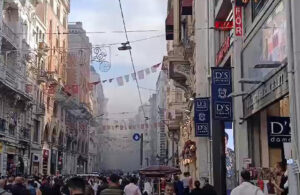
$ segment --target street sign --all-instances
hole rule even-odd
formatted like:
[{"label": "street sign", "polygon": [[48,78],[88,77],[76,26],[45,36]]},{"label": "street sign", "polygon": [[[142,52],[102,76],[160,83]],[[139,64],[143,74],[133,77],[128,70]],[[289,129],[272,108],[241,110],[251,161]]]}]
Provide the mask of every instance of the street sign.
[{"label": "street sign", "polygon": [[194,107],[195,113],[194,112],[195,119],[194,117],[195,125],[195,137],[209,137],[210,135],[210,101],[208,97],[204,97],[206,98],[196,98],[194,102]]},{"label": "street sign", "polygon": [[141,135],[137,133],[136,132],[133,136],[133,140],[135,141],[139,141],[141,137]]},{"label": "street sign", "polygon": [[232,98],[227,96],[232,92],[232,83],[231,68],[217,67],[212,67],[212,109],[213,117],[215,120],[228,121],[232,121]]}]

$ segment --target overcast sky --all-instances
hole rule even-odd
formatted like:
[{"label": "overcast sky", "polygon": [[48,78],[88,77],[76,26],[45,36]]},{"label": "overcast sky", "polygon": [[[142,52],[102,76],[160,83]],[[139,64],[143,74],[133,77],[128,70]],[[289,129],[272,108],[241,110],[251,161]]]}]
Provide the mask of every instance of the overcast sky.
[{"label": "overcast sky", "polygon": [[[69,18],[69,22],[74,22],[79,21],[83,22],[83,27],[87,32],[104,31],[108,32],[112,31],[123,30],[122,20],[118,0],[71,0],[71,13]],[[157,32],[135,33],[129,33],[129,37],[130,41],[164,34],[164,24],[166,16],[167,6],[167,0],[122,0],[123,9],[127,28],[129,30],[158,30]],[[103,84],[106,97],[109,98],[108,112],[137,111],[139,104],[138,94],[135,82],[131,81],[122,87],[118,87],[115,80],[111,83]],[[149,67],[162,61],[163,56],[166,52],[166,47],[165,36],[159,37],[140,42],[132,43],[132,47],[133,57],[137,71]],[[112,66],[109,72],[104,73],[99,71],[99,66],[95,64],[95,69],[100,73],[102,80],[113,78],[132,73],[132,69],[128,51],[118,51],[116,45],[111,48],[111,60]],[[97,45],[122,42],[126,41],[124,33],[89,33],[90,41],[93,45]],[[140,81],[140,86],[154,89],[158,75],[157,72]],[[141,90],[142,94],[143,102],[147,102],[152,92],[144,90]]]}]

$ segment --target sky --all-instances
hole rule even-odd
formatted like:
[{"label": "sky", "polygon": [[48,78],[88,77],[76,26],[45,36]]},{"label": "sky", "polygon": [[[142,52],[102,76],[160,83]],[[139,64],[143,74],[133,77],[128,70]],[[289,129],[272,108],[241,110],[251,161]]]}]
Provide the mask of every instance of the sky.
[{"label": "sky", "polygon": [[[132,48],[133,59],[137,70],[141,70],[161,62],[166,52],[166,43],[164,35],[164,25],[167,9],[167,0],[121,0],[126,24],[127,30],[158,30],[154,32],[149,32],[129,33],[129,40],[132,41],[160,35],[159,37],[131,44]],[[125,33],[111,33],[111,31],[119,31],[123,30],[123,26],[119,4],[119,0],[71,0],[71,12],[69,16],[69,22],[73,22],[82,21],[84,29],[88,32],[95,32],[104,31],[108,33],[87,33],[93,46],[106,44],[126,42]],[[118,86],[116,81],[103,84],[105,96],[109,99],[108,108],[108,113],[125,112],[136,112],[140,104],[136,84],[133,80],[123,86]],[[118,45],[110,48],[111,52],[109,56],[111,56],[111,69],[107,72],[100,72],[99,64],[93,64],[95,68],[100,75],[102,80],[114,78],[128,74],[133,72],[128,51],[118,51]],[[155,89],[158,72],[146,77],[144,80],[140,80],[140,86],[151,89]],[[143,103],[147,103],[149,98],[153,91],[145,90],[141,89]]]}]

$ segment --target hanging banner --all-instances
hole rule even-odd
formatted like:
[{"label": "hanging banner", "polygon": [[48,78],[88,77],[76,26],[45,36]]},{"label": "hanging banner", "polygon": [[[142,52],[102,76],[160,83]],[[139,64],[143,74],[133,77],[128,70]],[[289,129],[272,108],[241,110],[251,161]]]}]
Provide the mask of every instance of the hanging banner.
[{"label": "hanging banner", "polygon": [[195,137],[209,137],[210,135],[210,99],[207,97],[203,98],[196,98],[194,102],[194,110],[195,132]]},{"label": "hanging banner", "polygon": [[269,146],[272,147],[282,147],[283,143],[286,143],[291,142],[291,135],[290,122],[290,118],[288,117],[268,117],[267,120],[268,140]]},{"label": "hanging banner", "polygon": [[212,110],[214,120],[232,121],[232,98],[227,96],[232,93],[232,85],[231,68],[212,67]]}]

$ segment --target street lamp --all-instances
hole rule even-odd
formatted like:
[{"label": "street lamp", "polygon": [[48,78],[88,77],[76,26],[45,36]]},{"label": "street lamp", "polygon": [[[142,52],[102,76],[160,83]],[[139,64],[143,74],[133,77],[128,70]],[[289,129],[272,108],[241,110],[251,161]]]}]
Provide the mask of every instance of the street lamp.
[{"label": "street lamp", "polygon": [[237,93],[231,92],[233,93],[231,93],[226,97],[237,97],[247,95],[249,94],[245,92]]},{"label": "street lamp", "polygon": [[117,48],[119,49],[117,50],[123,51],[127,50],[131,50],[132,49],[128,41],[124,43],[121,43],[122,46]]},{"label": "street lamp", "polygon": [[286,63],[284,63],[277,61],[267,61],[269,62],[265,62],[257,64],[253,67],[256,69],[263,68],[277,68],[285,64]]},{"label": "street lamp", "polygon": [[247,78],[241,78],[239,81],[239,83],[246,84],[259,84],[263,81],[259,80],[251,79]]}]

